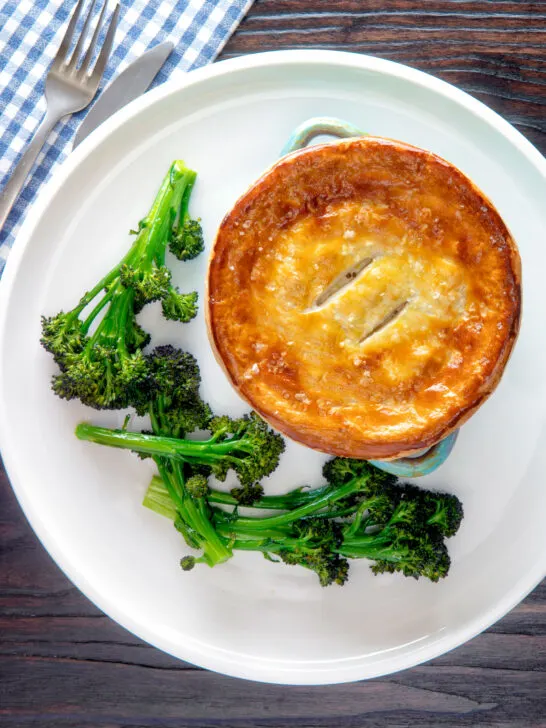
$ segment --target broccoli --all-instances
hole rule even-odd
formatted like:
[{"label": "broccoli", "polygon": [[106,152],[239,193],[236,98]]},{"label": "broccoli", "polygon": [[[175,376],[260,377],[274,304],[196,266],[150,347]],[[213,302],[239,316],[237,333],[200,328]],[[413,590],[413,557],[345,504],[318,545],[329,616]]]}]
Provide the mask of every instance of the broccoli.
[{"label": "broccoli", "polygon": [[204,249],[204,242],[202,229],[200,221],[185,216],[185,220],[174,229],[171,237],[169,246],[171,251],[179,260],[184,261],[190,260],[198,256]]},{"label": "broccoli", "polygon": [[348,577],[349,562],[336,552],[342,541],[342,525],[336,521],[317,518],[312,518],[294,523],[294,530],[295,539],[287,538],[283,540],[282,547],[277,553],[286,564],[300,565],[311,570],[316,573],[322,586],[327,586],[334,583],[341,585],[345,583]]},{"label": "broccoli", "polygon": [[197,292],[192,292],[185,294],[181,293],[172,287],[162,301],[162,309],[164,317],[169,320],[173,320],[186,323],[193,319],[197,314],[198,308],[197,306],[198,296]]},{"label": "broccoli", "polygon": [[197,361],[191,354],[177,349],[169,345],[163,345],[155,348],[146,358],[148,377],[133,394],[132,404],[140,416],[149,414],[152,426],[153,434],[177,438],[181,438],[195,430],[206,429],[212,416],[210,408],[202,399],[199,392],[201,378]]},{"label": "broccoli", "polygon": [[332,519],[326,519],[317,517],[297,520],[289,527],[277,526],[255,532],[240,527],[235,518],[217,513],[216,524],[220,532],[232,538],[232,546],[234,550],[244,550],[261,551],[268,560],[274,561],[279,559],[288,565],[301,566],[316,573],[322,587],[336,583],[343,586],[348,577],[349,563],[346,557],[339,554],[337,550],[342,541],[342,524]]},{"label": "broccoli", "polygon": [[[395,479],[365,462],[335,458],[324,465],[324,476],[330,480],[329,485],[307,493],[297,492],[297,504],[290,508],[290,496],[270,496],[267,500],[271,508],[276,498],[288,509],[281,514],[265,517],[232,515],[215,508],[214,523],[218,532],[232,541],[234,549],[261,551],[271,557],[279,556],[285,563],[301,565],[316,571],[321,584],[343,583],[347,577],[348,559],[363,558],[371,560],[373,573],[397,572],[416,578],[425,577],[435,582],[446,576],[451,562],[443,539],[457,532],[462,516],[462,506],[455,496],[423,490],[411,485],[398,485]],[[227,502],[211,492],[210,501]],[[344,520],[339,520],[340,506],[344,507]]]},{"label": "broccoli", "polygon": [[[42,345],[52,354],[61,371],[52,378],[52,389],[60,397],[68,400],[78,398],[86,405],[99,409],[126,408],[131,391],[145,380],[147,374],[146,365],[139,344],[147,341],[146,335],[136,323],[132,303],[132,292],[126,291],[118,282],[108,288],[101,301],[83,322],[79,319],[81,304],[69,314],[62,312],[53,317],[42,319]],[[107,311],[92,335],[87,333],[100,308],[107,307]]]},{"label": "broccoli", "polygon": [[204,244],[203,233],[200,219],[191,219],[188,208],[191,193],[191,189],[183,194],[180,206],[178,217],[173,226],[170,234],[169,247],[171,252],[178,260],[185,261],[193,259],[199,255],[204,249]]},{"label": "broccoli", "polygon": [[264,490],[262,484],[248,484],[231,489],[230,493],[238,505],[249,506],[254,504],[260,500],[264,495]]},{"label": "broccoli", "polygon": [[[233,550],[259,551],[269,560],[300,566],[315,572],[321,585],[342,584],[347,580],[350,560],[364,558],[370,561],[373,574],[398,572],[413,578],[425,577],[434,582],[448,575],[450,560],[444,539],[456,534],[463,516],[462,505],[455,496],[421,489],[409,484],[400,484],[391,476],[365,462],[336,458],[326,463],[323,471],[328,483],[314,490],[299,488],[279,496],[265,496],[260,486],[247,484],[227,493],[210,488],[204,476],[193,476],[192,493],[208,506],[208,516],[214,531]],[[169,501],[169,491],[160,476],[152,479],[144,501],[145,506],[175,520],[178,514]],[[227,418],[214,418],[209,425],[216,434],[206,443],[222,442],[227,433],[239,432],[238,427]],[[260,516],[259,511],[264,508],[279,511],[278,515]],[[238,514],[239,505],[250,506],[246,516]],[[91,439],[101,441],[103,434],[95,431]],[[233,506],[231,511],[221,510],[216,505]]]},{"label": "broccoli", "polygon": [[424,511],[427,525],[431,526],[435,525],[442,536],[446,538],[452,537],[457,533],[464,515],[462,504],[456,496],[448,494],[440,494],[432,492],[423,491],[421,503]]},{"label": "broccoli", "polygon": [[66,399],[78,398],[86,405],[99,409],[125,408],[148,377],[147,366],[142,350],[149,343],[150,337],[137,323],[136,314],[146,303],[162,299],[165,316],[183,321],[191,319],[196,313],[197,293],[181,294],[171,283],[171,273],[165,265],[165,251],[171,235],[171,229],[182,211],[187,215],[187,206],[196,175],[179,161],[172,163],[148,215],[140,224],[133,244],[123,260],[82,297],[75,309],[49,317],[42,317],[42,344],[53,356],[61,371],[53,377],[52,388],[57,395]]},{"label": "broccoli", "polygon": [[395,476],[372,466],[367,461],[348,458],[336,457],[326,462],[323,468],[323,476],[329,483],[338,486],[344,485],[356,477],[367,476],[373,475],[373,483],[380,487],[387,487],[395,484],[397,480]]},{"label": "broccoli", "polygon": [[[284,441],[280,435],[272,431],[256,414],[252,413],[236,420],[225,418],[213,418],[208,426],[213,435],[208,440],[192,440],[161,434],[153,435],[129,432],[125,430],[113,430],[84,423],[79,424],[76,429],[76,434],[79,439],[91,441],[100,444],[132,450],[136,452],[154,456],[174,462],[185,462],[191,465],[209,465],[218,479],[225,479],[228,471],[232,468],[237,474],[242,486],[254,485],[263,477],[270,474],[276,467],[284,447]],[[177,418],[179,410],[176,406],[168,418]],[[154,432],[161,431],[161,422],[157,430],[152,421]]]},{"label": "broccoli", "polygon": [[[132,450],[142,455],[153,457],[175,511],[175,524],[190,547],[203,549],[203,556],[197,559],[212,565],[226,560],[232,555],[228,540],[217,533],[211,521],[211,512],[207,498],[208,491],[207,477],[211,472],[223,478],[231,467],[236,471],[246,495],[258,493],[257,481],[275,468],[284,445],[282,438],[271,431],[261,419],[252,415],[233,421],[228,418],[211,418],[211,410],[199,395],[200,373],[196,360],[192,355],[169,346],[159,346],[145,357],[148,376],[135,391],[130,402],[140,415],[149,414],[153,434],[128,432],[126,428],[116,431],[81,423],[76,429],[76,434],[81,439]],[[186,439],[186,435],[200,429],[211,429],[211,437],[205,441]],[[162,512],[169,508],[163,499]]]},{"label": "broccoli", "polygon": [[[251,505],[257,509],[280,510],[289,510],[305,503],[314,498],[321,488],[306,491],[302,488],[295,489],[284,495],[269,496],[263,495],[263,487],[258,484],[249,488],[233,488],[229,493],[208,487],[207,501],[212,504],[220,504],[235,507],[242,504],[241,496],[247,505]],[[155,475],[150,483],[145,496],[145,505],[151,509],[161,514],[174,519],[172,506],[160,477]],[[197,466],[192,466],[192,472],[197,472]],[[209,471],[202,474],[209,475]]]},{"label": "broccoli", "polygon": [[[371,568],[374,574],[398,572],[409,577],[425,577],[434,582],[448,575],[450,561],[444,539],[453,535],[459,528],[463,514],[461,503],[455,496],[421,489],[409,484],[400,484],[392,477],[363,461],[347,461],[337,458],[326,463],[324,475],[335,480],[314,490],[299,488],[282,495],[260,497],[253,502],[248,515],[240,516],[237,511],[239,502],[234,495],[209,488],[205,498],[210,506],[214,528],[230,545],[233,550],[259,551],[269,560],[300,566],[315,572],[322,585],[343,584],[347,580],[350,560],[364,558],[371,561]],[[165,486],[158,476],[152,479],[144,503],[153,510],[171,518],[175,517]],[[280,511],[279,515],[261,517],[258,510],[264,508]],[[231,512],[217,508],[216,504],[234,507]]]},{"label": "broccoli", "polygon": [[[131,403],[140,415],[149,414],[153,434],[143,435],[157,440],[183,438],[189,433],[207,427],[212,415],[210,408],[202,399],[199,392],[201,379],[197,360],[190,354],[168,345],[156,347],[146,358],[148,377],[135,394]],[[202,561],[211,566],[229,559],[232,552],[228,545],[216,532],[210,520],[210,510],[205,497],[208,492],[207,478],[210,469],[191,465],[182,460],[176,461],[159,451],[145,451],[155,460],[175,512],[174,519],[175,525],[190,547],[203,550],[202,557],[192,557],[192,564]],[[169,504],[163,498],[163,508],[169,510]]]},{"label": "broccoli", "polygon": [[193,498],[204,498],[207,494],[209,489],[207,477],[199,473],[189,477],[186,482],[186,490]]},{"label": "broccoli", "polygon": [[[282,436],[272,431],[264,421],[255,412],[235,420],[225,417],[215,417],[208,424],[212,434],[210,445],[212,449],[218,449],[225,457],[217,458],[202,462],[211,466],[213,472],[219,480],[224,480],[230,467],[235,471],[242,486],[248,488],[255,485],[262,478],[272,473],[276,468],[285,446]],[[254,488],[254,497],[258,491]]]},{"label": "broccoli", "polygon": [[[427,529],[420,523],[398,527],[391,522],[378,526],[369,519],[365,519],[363,527],[351,536],[345,536],[338,553],[349,558],[365,558],[373,561],[372,570],[376,574],[386,572],[399,572],[417,579],[422,576],[435,582],[447,575],[450,565],[450,561],[446,546],[438,529]],[[379,529],[377,533],[366,532],[370,527]]]},{"label": "broccoli", "polygon": [[423,576],[435,582],[447,575],[451,563],[443,538],[452,536],[458,531],[463,515],[462,505],[455,496],[421,489],[409,484],[399,485],[379,471],[362,490],[358,516],[351,525],[345,526],[343,542],[337,551],[342,555],[351,558],[366,558],[375,562],[372,567],[373,573],[393,572],[397,571],[415,578]]},{"label": "broccoli", "polygon": [[180,566],[183,571],[189,571],[193,569],[196,563],[195,556],[187,555],[180,560]]},{"label": "broccoli", "polygon": [[316,574],[322,586],[327,586],[335,583],[342,586],[348,578],[349,562],[345,557],[339,555],[335,550],[341,539],[341,525],[335,521],[316,518],[296,522],[291,532],[271,530],[259,537],[244,533],[238,534],[233,542],[233,550],[246,550],[261,551],[270,562],[280,560],[289,565],[300,566],[312,571]]}]

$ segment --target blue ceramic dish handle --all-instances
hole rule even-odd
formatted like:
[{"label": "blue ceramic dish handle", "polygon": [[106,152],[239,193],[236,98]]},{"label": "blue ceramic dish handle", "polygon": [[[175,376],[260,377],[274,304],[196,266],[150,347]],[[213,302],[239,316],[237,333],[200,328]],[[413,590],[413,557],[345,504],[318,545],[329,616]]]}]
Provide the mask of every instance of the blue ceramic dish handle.
[{"label": "blue ceramic dish handle", "polygon": [[[410,457],[387,461],[375,460],[369,461],[376,467],[402,478],[411,478],[426,475],[437,469],[448,457],[453,447],[459,431],[456,431],[429,449]],[[349,123],[339,119],[326,117],[316,117],[306,121],[295,129],[281,152],[281,156],[308,146],[313,140],[320,136],[329,136],[339,138],[352,138],[366,136],[366,133]]]}]

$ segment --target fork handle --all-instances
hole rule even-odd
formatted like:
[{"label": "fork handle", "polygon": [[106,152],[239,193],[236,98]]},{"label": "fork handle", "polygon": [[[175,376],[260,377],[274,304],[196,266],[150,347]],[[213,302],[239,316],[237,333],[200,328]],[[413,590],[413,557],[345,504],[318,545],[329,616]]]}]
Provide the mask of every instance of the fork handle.
[{"label": "fork handle", "polygon": [[63,109],[48,107],[45,114],[28,147],[13,171],[11,176],[3,190],[0,193],[0,229],[2,228],[17,198],[38,155],[50,133],[56,124],[66,113]]}]

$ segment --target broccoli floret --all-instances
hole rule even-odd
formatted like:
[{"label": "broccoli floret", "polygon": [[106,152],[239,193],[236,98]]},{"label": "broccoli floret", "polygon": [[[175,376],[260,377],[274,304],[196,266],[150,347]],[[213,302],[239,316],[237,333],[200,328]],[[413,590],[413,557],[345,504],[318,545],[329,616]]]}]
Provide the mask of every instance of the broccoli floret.
[{"label": "broccoli floret", "polygon": [[393,485],[396,481],[396,477],[378,469],[366,461],[347,458],[336,457],[326,462],[323,468],[323,474],[325,478],[330,484],[339,486],[344,484],[355,478],[361,478],[365,477],[372,478],[374,483],[384,485]]},{"label": "broccoli floret", "polygon": [[187,491],[192,497],[197,498],[204,498],[207,494],[209,490],[207,478],[204,475],[196,474],[187,479],[185,486]]},{"label": "broccoli floret", "polygon": [[126,338],[126,343],[128,351],[132,353],[135,353],[147,347],[151,340],[151,335],[147,332],[135,321],[133,325],[126,330],[127,337]]},{"label": "broccoli floret", "polygon": [[123,286],[134,291],[134,308],[135,312],[139,312],[146,304],[163,299],[170,294],[171,287],[171,273],[165,265],[157,266],[154,261],[145,266],[135,267],[124,263],[120,268],[119,278]]},{"label": "broccoli floret", "polygon": [[181,437],[197,429],[206,429],[212,414],[210,408],[201,398],[199,390],[201,380],[199,368],[196,360],[189,352],[184,352],[169,345],[156,347],[146,358],[149,376],[135,394],[132,404],[140,415],[150,414],[156,436],[163,434],[172,437]]},{"label": "broccoli floret", "polygon": [[180,566],[183,571],[188,571],[192,570],[195,566],[196,562],[196,558],[193,556],[187,555],[180,560]]},{"label": "broccoli floret", "polygon": [[204,244],[203,233],[200,220],[186,217],[181,224],[174,229],[170,240],[170,250],[179,260],[184,261],[190,260],[198,256],[204,249]]},{"label": "broccoli floret", "polygon": [[[401,485],[389,485],[380,488],[367,486],[364,491],[369,498],[365,514],[355,528],[350,525],[344,526],[344,539],[339,551],[346,556],[356,558],[367,558],[375,561],[372,567],[373,573],[398,572],[416,578],[423,576],[435,582],[447,575],[451,563],[443,538],[444,534],[439,526],[442,511],[436,509],[437,502],[442,499],[442,495],[407,484]],[[455,533],[456,529],[448,531],[451,536]],[[379,511],[376,505],[380,502]]]},{"label": "broccoli floret", "polygon": [[211,467],[212,473],[216,479],[222,482],[226,480],[228,474],[231,467],[231,464],[229,460],[225,458],[220,458],[215,461],[211,463]]},{"label": "broccoli floret", "polygon": [[[212,473],[212,469],[210,466],[197,463],[190,464],[186,463],[184,466],[184,472],[186,479],[194,475],[203,475],[208,479]],[[198,429],[207,429],[204,425]],[[208,406],[206,406],[209,413]]]},{"label": "broccoli floret", "polygon": [[392,542],[381,550],[374,551],[372,547],[365,557],[373,559],[374,563],[371,568],[374,574],[401,572],[404,576],[416,578],[425,577],[434,582],[448,575],[450,560],[446,546],[441,537],[433,533],[424,533],[417,537],[412,531],[400,530],[393,533]]},{"label": "broccoli floret", "polygon": [[[103,300],[108,306],[107,312],[92,335],[87,336],[88,322],[80,323],[80,330],[77,338],[73,338],[70,346],[53,352],[56,360],[60,364],[61,372],[53,376],[52,389],[59,396],[65,399],[79,398],[84,404],[99,409],[125,408],[128,404],[132,393],[145,379],[147,375],[146,363],[141,351],[134,349],[133,343],[136,336],[140,336],[141,328],[135,328],[134,315],[130,307],[131,302],[117,283],[116,288],[108,292]],[[55,327],[50,320],[44,323],[44,332]],[[52,352],[54,345],[51,339],[45,344]]]},{"label": "broccoli floret", "polygon": [[250,506],[260,499],[264,494],[263,486],[260,484],[248,485],[247,485],[231,489],[230,493],[241,506]]},{"label": "broccoli floret", "polygon": [[[397,525],[402,526],[425,527],[424,515],[421,507],[420,498],[410,499],[406,497],[399,501],[396,505],[391,501],[393,508],[390,517],[387,522],[392,526]],[[375,509],[370,512],[375,521],[377,517]],[[377,519],[379,523],[385,521]]]},{"label": "broccoli floret", "polygon": [[197,292],[193,292],[186,294],[180,293],[177,288],[171,287],[169,291],[162,301],[162,309],[164,317],[169,320],[175,320],[183,323],[187,323],[197,315],[198,309],[198,296]]},{"label": "broccoli floret", "polygon": [[349,563],[346,558],[341,557],[337,554],[319,549],[315,552],[300,554],[287,550],[283,550],[279,551],[279,555],[284,563],[297,566],[301,566],[315,572],[319,580],[320,585],[324,587],[335,583],[341,586],[348,580]]},{"label": "broccoli floret", "polygon": [[199,366],[194,356],[170,345],[163,345],[155,348],[147,357],[151,375],[154,381],[155,391],[164,394],[170,394],[172,400],[177,403],[195,395],[198,391],[201,381]]},{"label": "broccoli floret", "polygon": [[443,536],[447,538],[452,537],[458,530],[464,516],[463,506],[460,500],[454,495],[429,491],[425,491],[423,497],[423,508],[426,515],[426,521],[429,526],[435,525]]},{"label": "broccoli floret", "polygon": [[209,428],[215,439],[217,439],[229,433],[236,433],[236,421],[225,415],[221,416],[216,416],[212,417],[209,423]]},{"label": "broccoli floret", "polygon": [[81,354],[85,346],[87,337],[82,324],[77,314],[75,315],[71,312],[67,314],[62,311],[55,316],[46,318],[42,316],[42,333],[41,344],[48,352],[52,354],[56,362],[61,369],[64,369],[66,365],[66,358]]},{"label": "broccoli floret", "polygon": [[52,389],[59,397],[69,400],[77,398],[84,404],[97,409],[119,409],[127,407],[131,402],[133,392],[146,380],[147,372],[145,359],[141,352],[121,354],[119,348],[102,346],[85,352],[83,356],[68,358],[66,368],[52,378]]},{"label": "broccoli floret", "polygon": [[[272,560],[277,556],[286,564],[303,567],[315,572],[322,586],[327,586],[335,583],[342,585],[347,581],[349,565],[347,559],[337,552],[342,540],[342,525],[334,520],[315,517],[296,521],[290,529],[267,529],[267,537],[256,542],[253,548],[260,550]],[[233,535],[237,538],[238,520],[236,517],[233,522]],[[244,545],[247,549],[249,541],[245,540]],[[234,547],[237,548],[237,540]],[[243,546],[240,542],[239,547]]]},{"label": "broccoli floret", "polygon": [[[248,486],[253,485],[276,469],[280,456],[284,450],[285,444],[281,435],[272,431],[268,426],[255,412],[235,420],[229,420],[225,417],[212,419],[209,426],[213,435],[212,440],[222,451],[229,455],[228,461],[237,474],[242,486]],[[216,463],[211,463],[214,469]]]},{"label": "broccoli floret", "polygon": [[307,557],[301,565],[311,569],[317,574],[321,586],[328,586],[334,583],[343,586],[348,579],[349,565],[348,560],[330,552],[324,553],[320,553]]}]

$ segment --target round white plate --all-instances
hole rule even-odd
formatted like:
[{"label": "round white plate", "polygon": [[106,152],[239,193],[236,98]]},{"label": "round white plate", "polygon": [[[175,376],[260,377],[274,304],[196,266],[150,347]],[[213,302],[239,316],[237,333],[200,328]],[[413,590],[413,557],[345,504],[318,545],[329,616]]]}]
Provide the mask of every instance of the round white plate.
[{"label": "round white plate", "polygon": [[[179,658],[235,676],[282,683],[315,684],[349,681],[391,673],[437,656],[477,634],[513,607],[546,574],[546,429],[546,282],[546,161],[515,129],[479,102],[439,80],[400,65],[368,57],[327,51],[288,51],[229,60],[189,74],[180,85],[166,85],[143,96],[108,121],[77,149],[54,177],[30,213],[8,263],[0,291],[0,442],[8,471],[20,503],[40,539],[69,578],[106,613],[140,637]],[[169,522],[140,506],[153,466],[127,453],[76,441],[72,430],[82,418],[105,424],[122,423],[121,413],[99,413],[55,398],[48,387],[54,364],[39,344],[41,315],[72,307],[80,295],[120,258],[129,243],[128,232],[147,210],[170,161],[180,157],[199,172],[192,212],[202,217],[209,246],[219,222],[239,194],[276,158],[294,127],[314,115],[339,116],[370,133],[400,139],[431,150],[453,162],[483,189],[500,211],[519,244],[523,261],[525,301],[521,335],[499,389],[463,430],[448,464],[421,482],[456,493],[464,502],[466,516],[459,534],[448,543],[454,564],[448,578],[438,585],[397,575],[373,576],[366,563],[353,564],[348,586],[321,588],[313,574],[297,568],[269,563],[258,554],[241,554],[222,567],[181,572],[177,561],[188,550]],[[156,343],[172,342],[195,353],[202,367],[204,395],[218,412],[242,413],[246,408],[230,388],[210,352],[202,313],[189,325],[163,322],[156,308],[145,311],[144,324],[153,328]],[[304,483],[319,484],[323,457],[292,442],[267,487],[279,492]],[[174,263],[174,277],[183,289],[202,291],[207,255],[187,264]]]}]

